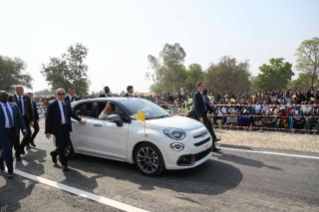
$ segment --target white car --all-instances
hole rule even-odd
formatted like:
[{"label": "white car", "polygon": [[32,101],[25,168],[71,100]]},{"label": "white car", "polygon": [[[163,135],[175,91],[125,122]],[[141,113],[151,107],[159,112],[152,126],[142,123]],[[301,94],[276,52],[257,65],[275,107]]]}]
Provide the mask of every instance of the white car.
[{"label": "white car", "polygon": [[[72,108],[75,114],[87,120],[86,125],[80,125],[77,121],[72,119],[73,132],[71,134],[71,143],[67,148],[65,153],[67,157],[71,157],[76,153],[111,159],[135,164],[138,169],[144,174],[150,176],[154,176],[160,174],[164,169],[171,170],[186,169],[195,167],[205,162],[211,157],[212,139],[205,126],[201,123],[190,118],[179,116],[172,116],[159,106],[147,100],[135,98],[97,98],[72,103]],[[98,119],[99,115],[109,101],[115,109],[115,114],[107,116],[107,119]],[[131,117],[141,111],[145,111],[145,123]]]}]

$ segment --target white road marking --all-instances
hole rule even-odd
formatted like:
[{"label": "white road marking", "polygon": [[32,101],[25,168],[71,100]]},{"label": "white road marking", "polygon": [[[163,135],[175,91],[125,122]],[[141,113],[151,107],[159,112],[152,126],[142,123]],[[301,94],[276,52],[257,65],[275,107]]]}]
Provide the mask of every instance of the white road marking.
[{"label": "white road marking", "polygon": [[284,153],[272,152],[265,151],[251,150],[238,149],[234,148],[220,147],[221,149],[226,150],[236,151],[250,153],[266,154],[273,155],[286,156],[293,157],[304,158],[311,159],[315,159],[319,160],[319,157],[303,155],[288,154]]},{"label": "white road marking", "polygon": [[29,179],[48,185],[68,192],[82,197],[87,198],[106,205],[125,211],[132,212],[148,212],[148,211],[137,208],[120,202],[103,197],[95,194],[91,193],[78,189],[72,187],[53,181],[40,177],[30,174],[16,169],[15,168],[14,173]]}]

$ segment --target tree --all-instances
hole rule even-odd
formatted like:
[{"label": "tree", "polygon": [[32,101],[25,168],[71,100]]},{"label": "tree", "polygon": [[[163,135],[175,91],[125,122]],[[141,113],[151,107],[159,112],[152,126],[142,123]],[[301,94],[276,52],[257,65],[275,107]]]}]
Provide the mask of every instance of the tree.
[{"label": "tree", "polygon": [[314,37],[314,38],[310,40],[306,40],[302,42],[295,55],[295,56],[299,57],[297,59],[297,63],[296,68],[300,71],[307,73],[311,76],[311,83],[314,84],[315,79],[318,79],[319,69],[319,39],[318,37]]},{"label": "tree", "polygon": [[293,89],[297,88],[301,90],[308,90],[310,86],[314,83],[317,85],[319,85],[319,81],[317,78],[315,81],[311,81],[313,80],[311,74],[309,73],[299,73],[299,75],[298,79],[290,81],[287,86],[288,89]]},{"label": "tree", "polygon": [[208,90],[212,90],[216,92],[227,92],[230,90],[237,92],[244,92],[248,90],[250,86],[249,78],[251,75],[249,71],[249,61],[241,62],[238,63],[236,59],[229,56],[225,56],[221,58],[220,63],[216,64],[212,63],[203,76],[203,80]]},{"label": "tree", "polygon": [[289,81],[291,81],[292,76],[294,76],[294,74],[291,68],[292,68],[292,64],[288,62],[283,63],[284,59],[285,58],[272,58],[268,61],[270,61],[270,65],[264,64],[258,69],[262,72],[258,74],[257,79],[257,84],[260,89],[270,89],[275,87],[279,87],[285,89],[287,88],[287,85]]},{"label": "tree", "polygon": [[253,91],[260,89],[258,87],[257,80],[257,76],[251,76],[250,79],[251,84],[250,85],[250,91],[253,92],[255,92]]},{"label": "tree", "polygon": [[10,92],[14,91],[16,85],[22,85],[28,88],[32,89],[32,84],[33,79],[30,74],[25,71],[27,67],[27,64],[21,59],[17,57],[12,59],[12,58],[7,57],[3,56],[0,56],[0,89]]},{"label": "tree", "polygon": [[148,60],[152,70],[155,72],[151,73],[146,71],[146,77],[149,78],[151,77],[158,88],[159,87],[164,92],[171,92],[175,93],[181,90],[186,77],[185,72],[184,60],[186,56],[184,49],[177,43],[173,45],[166,44],[163,49],[160,53],[159,58],[157,58],[151,55],[148,56]]},{"label": "tree", "polygon": [[196,90],[196,84],[197,82],[202,80],[203,70],[202,72],[202,68],[199,64],[195,64],[195,63],[189,66],[188,70],[186,70],[186,78],[184,84],[184,88],[186,92],[191,92],[195,90]]},{"label": "tree", "polygon": [[41,72],[45,79],[51,86],[54,91],[58,88],[62,88],[67,89],[71,88],[75,89],[76,93],[81,96],[88,95],[89,85],[89,81],[87,75],[88,68],[83,61],[87,58],[88,49],[81,44],[78,43],[74,46],[71,45],[68,49],[68,53],[62,55],[62,58],[52,57],[47,65],[42,64],[42,68]]}]

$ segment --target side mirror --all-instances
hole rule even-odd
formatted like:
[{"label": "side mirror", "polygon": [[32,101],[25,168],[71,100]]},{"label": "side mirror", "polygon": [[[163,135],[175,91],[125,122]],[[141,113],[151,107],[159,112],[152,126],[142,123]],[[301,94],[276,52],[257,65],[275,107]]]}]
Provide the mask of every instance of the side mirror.
[{"label": "side mirror", "polygon": [[113,114],[114,115],[110,115],[107,117],[107,121],[111,121],[109,122],[117,123],[115,124],[119,127],[123,126],[123,123],[121,118],[117,115]]}]

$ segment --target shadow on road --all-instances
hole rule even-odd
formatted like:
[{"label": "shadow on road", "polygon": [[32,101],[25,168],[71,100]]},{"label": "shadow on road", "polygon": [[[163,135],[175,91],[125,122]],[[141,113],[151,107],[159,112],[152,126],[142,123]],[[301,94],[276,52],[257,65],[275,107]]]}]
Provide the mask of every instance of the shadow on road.
[{"label": "shadow on road", "polygon": [[23,212],[26,208],[24,208],[24,210],[19,201],[24,199],[28,197],[31,193],[35,186],[35,183],[27,183],[24,178],[19,177],[18,178],[16,174],[14,180],[8,180],[7,177],[7,173],[2,172],[2,174],[0,174],[0,178],[2,176],[6,179],[6,184],[0,187],[0,211],[17,211],[22,208]]},{"label": "shadow on road", "polygon": [[[217,195],[225,192],[238,186],[243,178],[243,175],[239,169],[229,164],[214,160],[211,159],[200,166],[193,169],[174,171],[166,171],[159,176],[155,177],[148,177],[140,174],[134,165],[120,162],[86,156],[80,155],[76,159],[69,162],[71,168],[81,169],[99,176],[105,176],[114,178],[118,180],[127,181],[139,185],[139,190],[153,190],[157,187],[163,188],[183,193],[197,193],[211,195]],[[93,191],[96,186],[95,182],[96,178],[88,179],[75,171],[72,170],[68,175],[67,184],[72,181],[78,178],[91,185],[89,190]]]},{"label": "shadow on road", "polygon": [[267,167],[267,168],[275,170],[282,170],[281,168],[267,165],[260,161],[246,158],[244,157],[239,156],[230,154],[217,154],[219,155],[214,155],[220,160],[228,161],[230,162],[237,163],[237,164],[249,166],[257,168]]},{"label": "shadow on road", "polygon": [[[45,172],[44,165],[42,164],[46,161],[45,159],[47,155],[46,151],[41,149],[35,148],[37,149],[28,149],[25,156],[22,157],[23,161],[21,162],[17,161],[16,164],[16,169],[18,169],[25,172],[30,173],[31,170],[32,172],[32,174],[39,176],[43,175]],[[27,162],[27,165],[24,165],[25,162]]]}]

